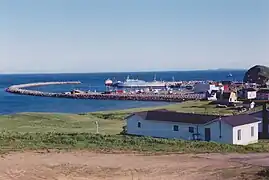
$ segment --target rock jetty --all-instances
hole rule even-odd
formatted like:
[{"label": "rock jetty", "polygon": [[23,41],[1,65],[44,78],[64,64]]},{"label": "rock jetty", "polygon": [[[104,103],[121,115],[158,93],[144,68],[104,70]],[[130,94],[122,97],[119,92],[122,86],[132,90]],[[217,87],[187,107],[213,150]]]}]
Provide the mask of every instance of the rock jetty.
[{"label": "rock jetty", "polygon": [[181,102],[187,100],[200,100],[205,98],[205,94],[133,94],[123,93],[117,94],[119,93],[104,94],[96,92],[88,92],[76,94],[46,92],[34,90],[24,89],[27,88],[37,86],[53,85],[72,84],[79,84],[82,82],[76,81],[70,81],[68,82],[44,82],[34,83],[15,85],[11,86],[6,89],[6,92],[17,94],[26,95],[36,96],[49,97],[65,98],[84,99],[108,100],[123,100],[144,101],[155,101],[176,102]]}]

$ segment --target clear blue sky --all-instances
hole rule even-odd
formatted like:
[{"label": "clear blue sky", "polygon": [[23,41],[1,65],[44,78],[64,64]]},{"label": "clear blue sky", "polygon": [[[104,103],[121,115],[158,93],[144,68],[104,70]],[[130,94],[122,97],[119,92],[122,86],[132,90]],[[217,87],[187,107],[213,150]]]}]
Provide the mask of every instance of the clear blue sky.
[{"label": "clear blue sky", "polygon": [[41,1],[35,0],[0,0],[0,73],[45,72],[74,72],[127,71],[185,70],[194,69],[237,68],[248,68],[255,64],[269,65],[269,0],[94,0],[45,0]]}]

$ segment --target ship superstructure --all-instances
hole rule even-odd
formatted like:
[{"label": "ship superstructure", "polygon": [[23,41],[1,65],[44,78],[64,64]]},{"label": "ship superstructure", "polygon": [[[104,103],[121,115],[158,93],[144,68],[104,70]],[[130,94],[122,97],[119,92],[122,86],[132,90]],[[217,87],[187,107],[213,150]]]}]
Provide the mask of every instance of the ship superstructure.
[{"label": "ship superstructure", "polygon": [[155,80],[151,82],[147,82],[143,80],[135,79],[131,79],[128,75],[126,79],[124,82],[120,81],[115,82],[112,86],[122,88],[151,88],[149,87],[156,88],[162,88],[166,87],[166,82],[162,81],[157,81],[155,77],[154,79]]}]

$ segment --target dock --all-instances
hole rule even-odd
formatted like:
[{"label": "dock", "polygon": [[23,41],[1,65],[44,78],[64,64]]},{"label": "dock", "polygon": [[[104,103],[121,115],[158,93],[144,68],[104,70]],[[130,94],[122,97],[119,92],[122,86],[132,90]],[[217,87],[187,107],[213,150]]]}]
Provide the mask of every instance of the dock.
[{"label": "dock", "polygon": [[15,85],[11,86],[6,89],[6,92],[23,95],[35,96],[48,97],[62,98],[83,99],[105,100],[122,100],[143,101],[153,101],[174,102],[180,102],[190,100],[201,100],[205,98],[205,94],[188,94],[184,93],[180,94],[138,94],[123,93],[119,93],[103,94],[99,92],[88,92],[76,94],[57,93],[51,92],[46,92],[34,90],[24,89],[27,88],[37,86],[53,85],[70,84],[79,84],[82,82],[76,81],[70,81],[66,82],[44,82],[25,84]]}]

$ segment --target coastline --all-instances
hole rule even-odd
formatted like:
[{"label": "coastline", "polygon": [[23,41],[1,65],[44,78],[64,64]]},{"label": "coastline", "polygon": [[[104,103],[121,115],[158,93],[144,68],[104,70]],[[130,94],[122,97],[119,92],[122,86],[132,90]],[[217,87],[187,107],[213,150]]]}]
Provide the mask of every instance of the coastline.
[{"label": "coastline", "polygon": [[[1,88],[0,97],[1,103],[0,114],[9,114],[32,111],[35,112],[63,112],[70,113],[90,112],[110,110],[116,109],[114,110],[129,108],[139,107],[162,106],[170,102],[131,101],[95,100],[74,99],[68,98],[46,98],[35,96],[28,96],[6,93],[4,89],[15,84],[19,84],[35,82],[66,81],[80,80],[83,84],[71,85],[56,85],[29,88],[29,89],[50,92],[69,92],[73,89],[80,89],[86,91],[91,90],[92,92],[97,91],[105,91],[104,81],[109,78],[113,79],[114,77],[118,80],[124,80],[129,75],[136,78],[142,79],[146,81],[151,81],[156,73],[156,72],[143,73],[129,72],[125,73],[100,73],[94,74],[90,73],[84,74],[74,74],[70,73],[66,74],[41,74],[3,75],[0,79],[0,90]],[[171,81],[173,76],[177,80],[187,81],[190,80],[201,80],[212,79],[216,80],[226,78],[227,72],[212,71],[194,72],[185,71],[181,72],[175,71],[177,72],[158,72],[157,77],[165,81]],[[231,71],[235,78],[239,80],[243,77],[245,71]]]}]

